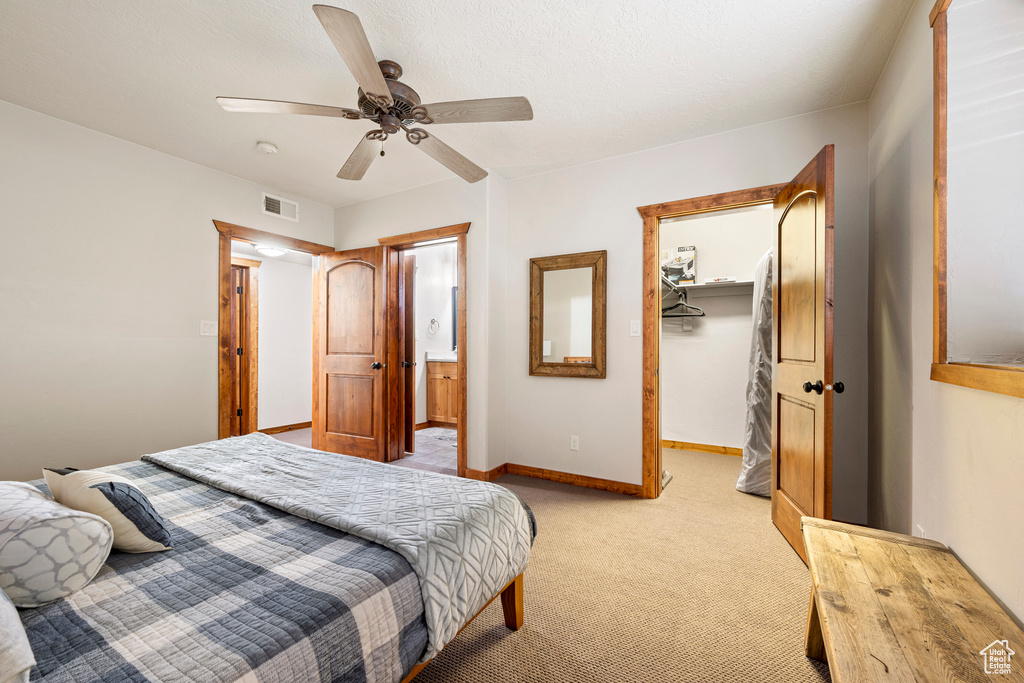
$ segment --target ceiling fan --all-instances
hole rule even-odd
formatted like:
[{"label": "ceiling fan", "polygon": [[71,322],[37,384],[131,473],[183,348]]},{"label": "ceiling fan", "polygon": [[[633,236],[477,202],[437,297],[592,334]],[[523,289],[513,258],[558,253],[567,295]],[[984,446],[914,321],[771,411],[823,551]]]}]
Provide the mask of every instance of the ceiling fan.
[{"label": "ceiling fan", "polygon": [[354,13],[328,5],[314,5],[313,10],[359,85],[357,109],[271,100],[222,97],[215,98],[223,109],[230,112],[283,113],[324,116],[371,121],[379,126],[364,135],[337,175],[340,179],[361,180],[376,154],[376,144],[403,130],[408,141],[470,183],[486,178],[487,172],[422,128],[411,126],[433,124],[531,120],[534,114],[526,97],[495,98],[445,102],[422,105],[418,93],[398,80],[402,75],[401,65],[389,60],[376,60],[359,19]]}]

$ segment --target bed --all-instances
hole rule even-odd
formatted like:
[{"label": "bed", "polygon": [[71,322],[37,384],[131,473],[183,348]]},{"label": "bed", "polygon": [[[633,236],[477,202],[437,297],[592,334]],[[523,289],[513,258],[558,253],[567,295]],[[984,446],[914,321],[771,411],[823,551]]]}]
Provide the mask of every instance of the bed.
[{"label": "bed", "polygon": [[309,681],[408,682],[490,601],[501,595],[508,627],[522,624],[522,573],[537,529],[531,512],[515,495],[499,486],[315,451],[256,434],[145,456],[140,460],[101,469],[130,478],[168,522],[175,549],[146,555],[114,552],[91,584],[66,598],[20,613],[36,659],[32,681]]}]

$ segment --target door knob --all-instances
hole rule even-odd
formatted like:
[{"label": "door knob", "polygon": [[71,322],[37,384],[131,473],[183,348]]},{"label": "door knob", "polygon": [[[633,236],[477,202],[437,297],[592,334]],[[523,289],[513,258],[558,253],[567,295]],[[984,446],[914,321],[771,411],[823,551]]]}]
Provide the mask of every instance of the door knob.
[{"label": "door knob", "polygon": [[821,380],[819,380],[813,384],[809,381],[805,381],[803,385],[803,389],[806,393],[810,393],[813,391],[819,395],[823,393],[824,388]]},{"label": "door knob", "polygon": [[401,367],[406,368],[412,367],[412,363],[411,363],[407,361],[402,361],[401,363]]},{"label": "door knob", "polygon": [[844,392],[845,388],[844,384],[841,382],[835,382],[833,387],[835,392],[840,394]]},{"label": "door knob", "polygon": [[371,368],[377,370],[382,368],[382,364],[379,362],[375,362],[371,364]]}]

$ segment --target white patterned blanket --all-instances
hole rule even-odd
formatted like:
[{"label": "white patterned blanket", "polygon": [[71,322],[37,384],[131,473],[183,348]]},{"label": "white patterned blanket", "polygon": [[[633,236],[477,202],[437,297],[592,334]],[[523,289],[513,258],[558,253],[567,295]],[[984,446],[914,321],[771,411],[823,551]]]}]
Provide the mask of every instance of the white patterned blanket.
[{"label": "white patterned blanket", "polygon": [[519,498],[498,485],[409,469],[296,446],[258,433],[142,456],[146,460],[217,488],[258,501],[297,516],[376,542],[404,556],[416,572],[422,592],[429,641],[421,662],[434,657],[483,606],[526,567],[532,540],[531,523]]}]

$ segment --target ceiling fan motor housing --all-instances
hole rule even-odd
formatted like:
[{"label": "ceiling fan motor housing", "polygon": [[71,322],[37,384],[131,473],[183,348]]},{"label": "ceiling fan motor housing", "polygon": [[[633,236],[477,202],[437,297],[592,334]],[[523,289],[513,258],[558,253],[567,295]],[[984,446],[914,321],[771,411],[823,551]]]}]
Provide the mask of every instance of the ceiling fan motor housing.
[{"label": "ceiling fan motor housing", "polygon": [[[358,89],[358,107],[365,117],[383,123],[385,118],[391,117],[408,125],[416,122],[412,117],[412,109],[422,103],[418,94],[411,88],[398,80],[402,74],[402,69],[400,65],[390,60],[382,60],[378,62],[390,93],[393,103],[385,117],[380,117],[379,108],[375,103],[368,99],[362,89]],[[390,133],[397,132],[397,126],[394,131],[384,131]]]}]

